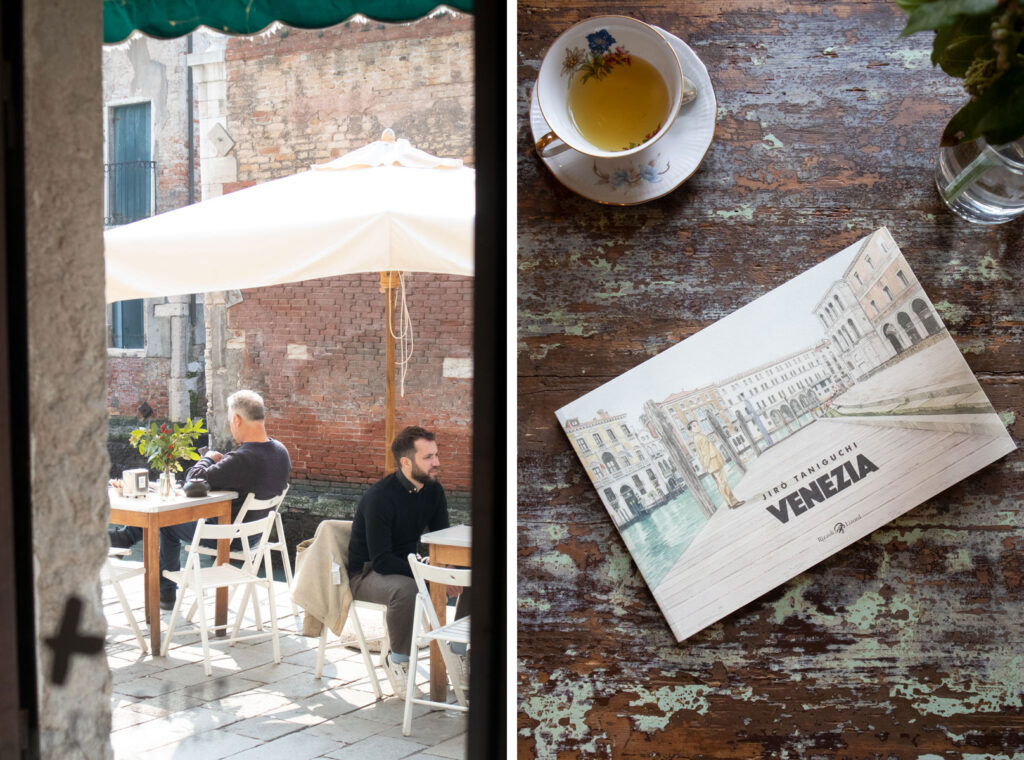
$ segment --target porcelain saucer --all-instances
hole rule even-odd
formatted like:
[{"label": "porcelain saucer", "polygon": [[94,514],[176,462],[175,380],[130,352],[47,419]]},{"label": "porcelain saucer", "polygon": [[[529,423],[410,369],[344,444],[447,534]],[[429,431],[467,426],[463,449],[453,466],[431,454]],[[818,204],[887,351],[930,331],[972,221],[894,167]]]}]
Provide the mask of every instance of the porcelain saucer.
[{"label": "porcelain saucer", "polygon": [[[678,57],[684,77],[694,83],[698,91],[697,99],[683,106],[670,130],[655,144],[623,159],[591,157],[571,149],[541,159],[564,186],[586,198],[601,203],[617,205],[634,205],[659,198],[674,190],[694,173],[705,156],[714,136],[717,108],[715,93],[705,66],[684,41],[662,29],[658,29],[671,43]],[[548,132],[549,128],[541,113],[534,86],[530,106],[530,126],[535,141]]]}]

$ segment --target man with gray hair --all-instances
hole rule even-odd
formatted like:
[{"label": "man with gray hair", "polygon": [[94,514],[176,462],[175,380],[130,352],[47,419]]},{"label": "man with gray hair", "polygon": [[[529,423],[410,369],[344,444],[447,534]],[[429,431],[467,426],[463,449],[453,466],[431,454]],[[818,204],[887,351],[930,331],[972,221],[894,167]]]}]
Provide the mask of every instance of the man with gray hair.
[{"label": "man with gray hair", "polygon": [[[186,480],[204,480],[211,490],[232,490],[240,494],[232,503],[232,520],[236,519],[242,504],[251,492],[258,499],[269,499],[282,493],[288,484],[291,470],[290,456],[284,445],[268,436],[265,426],[265,406],[261,396],[252,390],[240,390],[228,396],[227,403],[230,431],[238,447],[229,452],[208,451],[186,474]],[[163,570],[180,571],[181,543],[192,543],[197,522],[160,527],[160,603],[162,609],[173,609],[177,586],[163,575]],[[111,544],[116,547],[129,547],[141,538],[141,528],[121,528],[110,532]],[[268,514],[267,510],[247,512],[246,521],[260,520]]]}]

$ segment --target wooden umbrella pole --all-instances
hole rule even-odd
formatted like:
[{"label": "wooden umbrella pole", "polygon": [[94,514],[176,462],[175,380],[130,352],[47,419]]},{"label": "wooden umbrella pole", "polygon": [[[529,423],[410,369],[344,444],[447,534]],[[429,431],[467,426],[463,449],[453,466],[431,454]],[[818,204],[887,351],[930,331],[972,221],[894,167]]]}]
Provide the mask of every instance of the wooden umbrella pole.
[{"label": "wooden umbrella pole", "polygon": [[395,338],[393,329],[395,304],[394,299],[394,290],[399,284],[399,273],[394,271],[380,272],[380,291],[384,293],[386,298],[385,351],[385,429],[384,433],[385,443],[385,476],[395,469],[395,463],[391,448],[391,444],[395,435]]}]

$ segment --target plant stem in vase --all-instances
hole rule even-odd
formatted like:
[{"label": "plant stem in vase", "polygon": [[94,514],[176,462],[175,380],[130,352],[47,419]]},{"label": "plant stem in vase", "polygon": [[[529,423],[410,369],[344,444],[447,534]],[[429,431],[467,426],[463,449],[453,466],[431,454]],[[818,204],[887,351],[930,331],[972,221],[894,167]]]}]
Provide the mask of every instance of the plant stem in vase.
[{"label": "plant stem in vase", "polygon": [[943,201],[954,213],[970,222],[981,224],[1001,224],[1024,214],[1024,138],[1006,144],[993,146],[980,138],[973,141],[940,149],[935,171],[936,183]]}]

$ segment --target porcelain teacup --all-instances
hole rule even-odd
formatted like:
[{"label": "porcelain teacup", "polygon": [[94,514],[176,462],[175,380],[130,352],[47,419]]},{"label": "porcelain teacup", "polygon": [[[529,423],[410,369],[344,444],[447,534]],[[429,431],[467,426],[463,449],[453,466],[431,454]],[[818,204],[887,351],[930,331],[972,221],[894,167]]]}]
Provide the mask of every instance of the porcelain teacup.
[{"label": "porcelain teacup", "polygon": [[[535,148],[544,158],[570,148],[596,158],[622,158],[649,147],[663,137],[671,128],[684,100],[684,81],[679,61],[669,41],[657,30],[644,22],[625,16],[599,16],[581,22],[569,28],[556,39],[542,61],[536,86],[538,105],[550,131],[537,140]],[[599,139],[588,114],[597,111],[597,122],[608,118],[617,122],[608,129],[620,129],[618,121],[629,118],[619,131],[633,129],[636,136],[617,143],[610,142],[618,133],[606,140],[603,132]],[[633,98],[638,91],[653,93],[640,107],[631,108],[621,97]],[[645,76],[652,66],[653,74],[642,80],[641,86],[623,78]],[[588,111],[579,102],[589,98]]]}]

